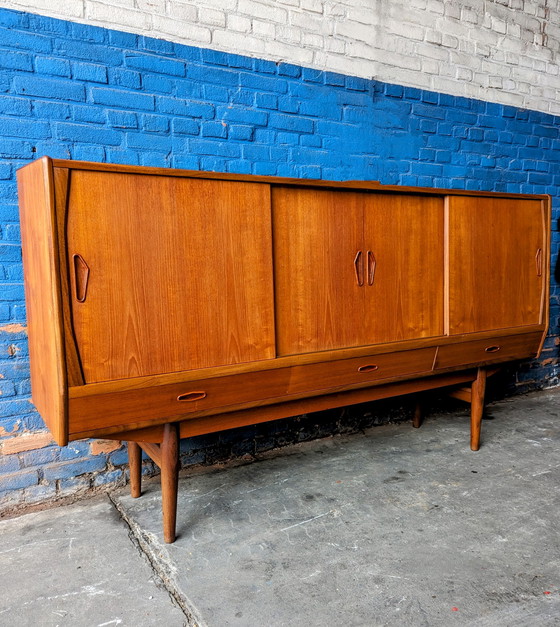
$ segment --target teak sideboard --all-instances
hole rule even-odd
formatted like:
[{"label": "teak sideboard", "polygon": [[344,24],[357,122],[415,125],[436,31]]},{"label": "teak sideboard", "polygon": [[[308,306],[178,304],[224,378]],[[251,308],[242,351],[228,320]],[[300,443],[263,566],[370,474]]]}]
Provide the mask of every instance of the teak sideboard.
[{"label": "teak sideboard", "polygon": [[363,181],[329,182],[55,160],[44,157],[18,170],[33,401],[59,445],[85,437],[128,440],[132,495],[140,496],[141,452],[145,451],[161,468],[164,539],[174,541],[180,438],[388,397],[447,387],[471,404],[471,449],[478,450],[487,372],[498,363],[538,356],[546,333],[548,316],[550,197],[389,186]]}]

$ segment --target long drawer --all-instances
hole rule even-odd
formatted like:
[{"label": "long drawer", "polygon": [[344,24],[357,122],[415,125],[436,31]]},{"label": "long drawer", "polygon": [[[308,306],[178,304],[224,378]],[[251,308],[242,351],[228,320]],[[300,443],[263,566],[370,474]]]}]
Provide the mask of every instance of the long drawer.
[{"label": "long drawer", "polygon": [[371,357],[357,358],[282,368],[220,377],[185,383],[178,383],[93,395],[79,396],[81,388],[72,388],[69,401],[69,433],[74,434],[110,427],[130,425],[171,418],[205,415],[226,408],[241,408],[257,403],[268,404],[276,400],[296,397],[317,391],[337,391],[375,382],[428,372],[432,370],[435,352],[434,347],[408,351],[375,355]]},{"label": "long drawer", "polygon": [[433,370],[438,371],[445,369],[473,365],[484,365],[509,361],[531,357],[536,355],[542,338],[542,332],[535,332],[492,339],[469,341],[439,346]]}]

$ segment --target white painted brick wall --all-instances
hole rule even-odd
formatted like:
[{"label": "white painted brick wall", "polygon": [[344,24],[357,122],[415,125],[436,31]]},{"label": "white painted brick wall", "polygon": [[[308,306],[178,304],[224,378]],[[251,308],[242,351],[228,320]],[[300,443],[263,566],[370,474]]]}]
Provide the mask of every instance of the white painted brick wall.
[{"label": "white painted brick wall", "polygon": [[560,114],[560,0],[4,0],[0,0],[0,6],[152,36],[177,42],[349,74]]}]

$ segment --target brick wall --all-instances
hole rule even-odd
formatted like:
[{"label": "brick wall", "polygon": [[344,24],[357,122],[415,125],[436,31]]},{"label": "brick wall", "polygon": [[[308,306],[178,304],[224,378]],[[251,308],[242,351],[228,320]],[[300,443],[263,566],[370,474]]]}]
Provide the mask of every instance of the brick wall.
[{"label": "brick wall", "polygon": [[[556,270],[551,299],[551,330],[541,361],[523,364],[510,371],[507,384],[524,391],[558,384],[560,301],[558,274],[560,159],[560,119],[549,114],[335,73],[216,51],[2,9],[0,21],[0,509],[73,493],[124,479],[126,455],[114,442],[79,441],[62,450],[54,445],[29,400],[29,381],[15,169],[42,155],[111,162],[314,178],[347,179],[379,179],[382,183],[553,194],[553,266]],[[193,463],[249,453],[297,440],[369,424],[377,418],[363,407],[200,438],[184,443],[184,462]]]},{"label": "brick wall", "polygon": [[3,0],[3,6],[23,9],[87,24],[104,26],[181,43],[290,63],[367,78],[560,114],[559,93],[560,9],[557,2],[544,0],[319,0]]}]

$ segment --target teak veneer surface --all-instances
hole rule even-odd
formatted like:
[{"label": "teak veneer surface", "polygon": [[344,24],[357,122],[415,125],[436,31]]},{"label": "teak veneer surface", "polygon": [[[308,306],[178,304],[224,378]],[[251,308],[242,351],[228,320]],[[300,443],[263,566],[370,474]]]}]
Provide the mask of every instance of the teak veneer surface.
[{"label": "teak veneer surface", "polygon": [[547,273],[544,267],[548,258],[546,231],[547,218],[541,201],[520,199],[451,197],[449,201],[449,322],[451,334],[472,332],[543,323],[545,287],[544,280]]},{"label": "teak veneer surface", "polygon": [[[190,418],[179,423],[181,438],[216,432],[221,430],[276,420],[293,416],[361,403],[416,393],[439,388],[459,385],[473,382],[477,375],[476,370],[463,371],[448,373],[439,376],[392,382],[372,388],[363,388],[333,393],[316,397],[298,399],[264,407],[247,408],[222,414]],[[115,430],[103,437],[120,440],[126,439],[144,442],[162,442],[163,425],[133,429],[122,432]],[[96,437],[95,432],[88,432],[86,437]]]},{"label": "teak veneer surface", "polygon": [[373,255],[375,262],[374,282],[364,292],[366,300],[366,315],[365,322],[367,337],[382,341],[397,341],[440,336],[444,333],[443,307],[444,259],[443,232],[444,219],[442,198],[426,196],[411,196],[380,194],[367,194],[364,210],[364,249]]},{"label": "teak veneer surface", "polygon": [[[454,336],[444,336],[376,345],[370,345],[352,348],[316,352],[278,357],[276,359],[169,373],[162,375],[139,377],[97,383],[75,385],[68,388],[69,399],[129,390],[138,390],[177,383],[183,383],[207,380],[226,376],[314,364],[320,364],[361,357],[370,358],[390,352],[403,354],[417,349],[431,347],[435,348],[451,344],[455,345],[465,344],[473,341],[473,334],[463,334]],[[533,332],[542,337],[543,325],[534,325],[527,327],[517,327],[477,333],[476,338],[489,341],[484,346],[489,345],[502,338],[523,335]]]},{"label": "teak veneer surface", "polygon": [[42,416],[56,441],[61,444],[66,443],[68,438],[67,405],[67,380],[63,333],[61,293],[56,216],[54,210],[54,188],[53,173],[48,160],[44,159],[18,171],[18,190],[22,228],[22,244],[28,331],[33,403]]},{"label": "teak veneer surface", "polygon": [[[271,238],[268,185],[76,170],[71,174],[67,226],[68,259],[79,255],[90,268],[84,303],[72,298],[73,325],[86,383],[267,359],[275,357],[274,337]],[[76,273],[71,271],[71,291],[77,295]]]},{"label": "teak veneer surface", "polygon": [[[371,359],[362,358],[268,370],[211,379],[189,383],[185,382],[137,390],[115,392],[104,395],[75,397],[70,399],[70,432],[77,433],[97,428],[125,425],[158,418],[167,418],[214,413],[219,408],[248,405],[254,403],[266,404],[286,398],[331,389],[357,386],[387,379],[432,371],[435,355],[434,347],[407,352],[378,355]],[[194,400],[179,400],[186,396],[192,396]]]},{"label": "teak veneer surface", "polygon": [[[370,359],[353,359],[327,363],[263,371],[193,382],[186,382],[141,389],[86,396],[70,397],[70,439],[118,432],[124,428],[137,429],[174,420],[194,419],[211,416],[217,413],[228,414],[244,409],[249,410],[308,398],[305,411],[319,411],[325,404],[318,396],[370,387],[371,399],[382,398],[371,386],[383,387],[416,378],[433,378],[418,384],[425,389],[441,387],[444,383],[439,382],[441,374],[536,356],[539,350],[541,332],[504,337],[498,344],[487,340],[480,340],[412,351],[377,355]],[[177,400],[180,395],[205,393],[202,399],[186,404]],[[372,365],[376,366],[375,370],[358,371]],[[278,411],[270,408],[270,416]]]},{"label": "teak veneer surface", "polygon": [[542,336],[542,332],[538,332],[505,337],[495,337],[490,341],[486,339],[456,344],[450,344],[439,346],[434,365],[434,371],[456,367],[465,367],[476,364],[485,365],[499,361],[505,362],[530,357],[535,357],[539,351]]},{"label": "teak veneer surface", "polygon": [[363,287],[357,285],[355,261],[357,255],[363,248],[363,208],[362,195],[353,191],[345,193],[312,189],[274,188],[272,194],[272,210],[274,230],[274,241],[277,331],[277,351],[280,356],[293,354],[358,346],[372,343],[364,339],[363,322],[366,316]]},{"label": "teak veneer surface", "polygon": [[435,197],[403,196],[357,192],[273,187],[272,204],[274,232],[277,332],[277,349],[279,356],[443,335],[443,200]]}]

